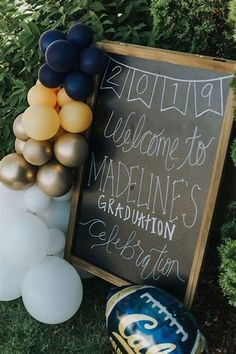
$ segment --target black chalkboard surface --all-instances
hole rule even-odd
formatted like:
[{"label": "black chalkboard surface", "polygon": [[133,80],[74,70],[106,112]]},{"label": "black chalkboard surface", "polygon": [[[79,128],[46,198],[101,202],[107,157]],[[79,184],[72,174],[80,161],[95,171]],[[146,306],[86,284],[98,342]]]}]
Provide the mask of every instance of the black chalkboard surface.
[{"label": "black chalkboard surface", "polygon": [[90,156],[78,178],[71,216],[67,248],[67,258],[74,263],[118,285],[129,283],[152,284],[165,289],[191,306],[208,234],[233,119],[231,94],[229,87],[233,71],[236,67],[234,62],[219,62],[209,58],[130,45],[125,45],[108,42],[100,45],[108,52],[109,60],[106,69],[100,79],[94,111],[94,120],[90,136]]}]

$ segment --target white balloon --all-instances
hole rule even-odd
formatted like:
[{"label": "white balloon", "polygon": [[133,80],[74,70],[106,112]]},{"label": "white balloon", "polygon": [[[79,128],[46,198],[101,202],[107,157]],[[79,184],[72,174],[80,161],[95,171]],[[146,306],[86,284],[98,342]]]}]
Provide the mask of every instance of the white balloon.
[{"label": "white balloon", "polygon": [[64,232],[59,229],[55,228],[49,228],[49,242],[48,255],[56,255],[64,251],[66,240],[66,238]]},{"label": "white balloon", "polygon": [[1,242],[2,242],[3,259],[4,259],[9,263],[13,265],[26,266],[30,267],[38,263],[47,255],[49,240],[49,234],[47,226],[40,218],[30,213],[22,213],[14,215],[5,219],[4,222],[3,234]]},{"label": "white balloon", "polygon": [[0,301],[10,301],[15,299],[21,296],[22,284],[25,276],[28,270],[28,268],[27,267],[23,267],[15,266],[9,264],[1,259],[0,260]]},{"label": "white balloon", "polygon": [[5,219],[7,217],[20,211],[25,211],[24,202],[23,204],[24,195],[25,191],[17,191],[10,189],[5,186],[0,182],[0,217],[1,219]]},{"label": "white balloon", "polygon": [[41,191],[37,185],[33,185],[33,186],[27,189],[24,196],[24,202],[25,208],[34,213],[38,213],[49,207],[51,200],[51,198],[42,191]]},{"label": "white balloon", "polygon": [[60,258],[64,259],[64,249],[63,251],[57,254],[55,254],[55,256]]},{"label": "white balloon", "polygon": [[68,201],[71,200],[73,189],[75,187],[71,186],[73,187],[65,194],[59,197],[54,197],[53,199],[58,202]]},{"label": "white balloon", "polygon": [[58,228],[65,232],[66,233],[67,231],[70,212],[71,203],[70,201],[62,202],[59,203],[53,200],[48,208],[39,213],[39,216],[45,221],[49,228]]},{"label": "white balloon", "polygon": [[79,276],[75,269],[66,261],[60,258],[53,256],[47,256],[41,263],[35,266],[28,271],[25,277],[22,288],[22,296],[23,302],[30,315],[39,321],[48,324],[57,324],[65,321],[71,318],[76,313],[80,306],[83,295],[83,290],[81,281]]}]

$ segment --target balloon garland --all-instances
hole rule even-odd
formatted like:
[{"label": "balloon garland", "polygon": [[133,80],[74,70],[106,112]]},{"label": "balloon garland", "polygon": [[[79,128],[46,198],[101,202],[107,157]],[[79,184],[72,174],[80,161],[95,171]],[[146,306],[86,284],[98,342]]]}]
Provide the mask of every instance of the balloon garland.
[{"label": "balloon garland", "polygon": [[2,250],[0,260],[0,300],[9,301],[21,296],[28,312],[39,321],[50,324],[64,322],[74,315],[78,309],[82,300],[83,290],[80,276],[70,264],[62,259],[66,240],[65,236],[69,218],[74,177],[73,169],[83,164],[88,155],[88,143],[83,133],[90,127],[93,117],[91,108],[85,101],[94,91],[94,76],[102,71],[106,64],[106,56],[101,49],[91,46],[94,37],[92,31],[87,25],[75,24],[66,34],[60,31],[51,29],[43,33],[39,40],[39,46],[46,62],[39,68],[37,81],[27,94],[28,109],[14,119],[13,130],[15,137],[15,152],[4,157],[0,162],[0,206],[1,210],[0,223],[4,231],[0,236]]},{"label": "balloon garland", "polygon": [[[14,120],[13,131],[16,137],[15,152],[4,157],[0,162],[0,206],[1,210],[0,223],[4,231],[0,236],[2,251],[0,259],[0,301],[9,301],[21,296],[27,310],[36,320],[49,324],[61,323],[72,317],[80,307],[83,295],[83,290],[80,276],[72,266],[62,258],[65,245],[65,238],[69,217],[73,184],[73,169],[83,164],[88,155],[88,144],[83,134],[91,126],[93,115],[88,104],[84,102],[94,91],[94,75],[101,73],[105,68],[107,57],[99,48],[92,46],[93,36],[92,30],[88,26],[78,23],[70,28],[66,34],[57,30],[49,30],[43,33],[39,40],[39,46],[46,62],[40,67],[36,84],[28,91],[27,98],[29,107]],[[107,305],[106,314],[108,331],[113,348],[116,353],[135,352],[145,349],[147,353],[179,351],[178,353],[190,352],[194,354],[202,352],[204,345],[204,340],[194,320],[183,305],[172,297],[157,288],[145,286],[138,286],[120,290],[116,293],[112,293]],[[141,302],[147,297],[145,307]],[[88,277],[86,272],[82,273],[83,277]]]},{"label": "balloon garland", "polygon": [[39,47],[45,58],[45,63],[40,67],[36,84],[28,90],[27,99],[29,106],[25,111],[16,118],[13,124],[13,131],[16,137],[15,144],[16,153],[6,156],[0,163],[0,181],[10,188],[17,190],[25,189],[36,182],[41,190],[51,197],[61,197],[71,189],[73,182],[73,169],[83,164],[88,155],[88,145],[85,137],[81,134],[89,128],[92,122],[93,114],[88,104],[84,102],[94,91],[94,75],[98,74],[104,70],[107,59],[106,54],[100,49],[91,45],[93,40],[92,30],[84,24],[76,24],[70,28],[66,34],[58,30],[48,30],[41,35],[39,41]]}]

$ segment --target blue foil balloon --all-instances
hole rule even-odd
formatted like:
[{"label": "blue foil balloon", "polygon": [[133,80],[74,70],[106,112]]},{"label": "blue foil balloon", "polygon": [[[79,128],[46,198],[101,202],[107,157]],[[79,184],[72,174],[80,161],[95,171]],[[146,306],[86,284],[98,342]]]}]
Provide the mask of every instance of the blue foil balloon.
[{"label": "blue foil balloon", "polygon": [[45,63],[40,68],[38,72],[38,77],[41,83],[45,86],[49,88],[56,88],[60,86],[62,86],[63,83],[65,78],[65,73],[56,72],[53,70]]},{"label": "blue foil balloon", "polygon": [[169,353],[176,354],[199,354],[204,350],[205,340],[200,332],[195,320],[186,307],[179,301],[172,296],[161,290],[153,286],[137,286],[139,285],[116,290],[111,293],[106,308],[106,320],[108,332],[114,353],[124,354],[126,353],[131,354],[152,354],[161,353],[165,354]]},{"label": "blue foil balloon", "polygon": [[81,51],[79,59],[79,65],[81,70],[86,73],[90,75],[93,75],[101,73],[105,68],[107,60],[107,56],[100,48],[94,47],[89,47]]},{"label": "blue foil balloon", "polygon": [[90,46],[93,40],[93,33],[91,28],[84,24],[78,23],[74,25],[68,30],[67,37],[67,39],[77,46],[78,49],[82,49],[82,48]]},{"label": "blue foil balloon", "polygon": [[43,54],[45,54],[47,47],[53,42],[60,39],[66,39],[66,35],[62,32],[58,30],[53,29],[45,31],[40,37],[39,42],[39,47]]},{"label": "blue foil balloon", "polygon": [[73,71],[66,76],[64,84],[64,88],[68,96],[75,100],[85,100],[93,93],[94,87],[94,78],[79,71]]},{"label": "blue foil balloon", "polygon": [[52,70],[59,72],[68,72],[74,69],[76,62],[78,59],[77,51],[75,47],[74,47],[72,43],[66,40],[56,40],[48,46],[45,54],[45,58],[47,63]]}]

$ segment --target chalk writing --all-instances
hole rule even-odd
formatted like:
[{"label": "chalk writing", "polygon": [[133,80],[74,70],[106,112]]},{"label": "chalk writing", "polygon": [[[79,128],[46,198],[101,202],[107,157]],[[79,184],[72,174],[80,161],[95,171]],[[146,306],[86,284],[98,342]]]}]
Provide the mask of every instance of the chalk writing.
[{"label": "chalk writing", "polygon": [[[81,206],[78,216],[78,235],[81,231],[81,244],[74,242],[75,253],[84,255],[84,259],[106,271],[131,282],[152,283],[174,292],[183,300],[189,276],[194,266],[194,253],[198,251],[197,241],[202,232],[205,220],[204,214],[211,199],[213,174],[219,162],[219,142],[221,138],[228,92],[228,84],[233,75],[206,69],[207,65],[191,67],[169,61],[144,59],[127,55],[111,54],[99,87],[91,137],[92,141],[90,154],[83,177],[83,192],[81,196]],[[157,308],[182,337],[182,341],[187,340],[187,332],[176,322],[175,318],[151,298],[145,297],[146,303]],[[131,351],[136,348],[132,338],[123,338],[126,343],[131,343]],[[114,347],[118,341],[113,337]]]},{"label": "chalk writing", "polygon": [[157,81],[158,76],[153,74],[148,73],[144,73],[141,71],[137,70],[133,70],[133,73],[127,99],[129,101],[134,101],[139,100],[145,105],[149,108],[151,107],[155,89]]},{"label": "chalk writing", "polygon": [[150,214],[145,214],[139,210],[132,208],[128,205],[124,206],[119,202],[117,204],[115,199],[111,198],[107,201],[106,200],[105,195],[100,195],[98,199],[98,209],[102,210],[108,214],[112,215],[121,219],[124,221],[131,221],[132,224],[135,225],[149,233],[151,235],[161,236],[165,239],[172,241],[174,235],[175,227],[176,229],[176,224],[168,222],[164,222],[164,221],[155,217]]},{"label": "chalk writing", "polygon": [[[130,72],[132,72],[132,78],[131,78],[128,90],[127,101],[131,101],[140,100],[146,107],[151,108],[158,79],[162,78],[164,80],[158,80],[158,81],[162,87],[162,91],[160,99],[161,103],[160,111],[164,111],[173,109],[177,111],[183,116],[185,116],[189,105],[189,97],[190,89],[193,85],[194,91],[194,95],[195,117],[197,118],[208,112],[214,113],[217,115],[223,116],[223,95],[222,84],[223,80],[228,79],[233,77],[233,75],[229,75],[210,79],[192,80],[181,79],[138,69],[120,62],[110,57],[105,74],[104,75],[100,89],[111,89],[120,99],[123,93]],[[216,98],[213,101],[212,97]]]},{"label": "chalk writing", "polygon": [[[183,116],[187,116],[186,115],[188,104],[189,95],[190,87],[191,83],[187,81],[188,82],[176,80],[164,77],[164,81],[163,86],[161,100],[161,112],[169,110],[174,109],[181,113]],[[183,99],[184,96],[184,101]]]},{"label": "chalk writing", "polygon": [[[153,218],[149,215],[145,215],[139,211],[135,211],[116,203],[115,199],[119,200],[121,197],[125,203],[135,205],[139,208],[142,207],[154,214],[165,215],[166,219],[171,223],[182,220],[183,225],[189,228],[193,227],[196,221],[198,213],[198,208],[196,200],[201,189],[200,185],[194,184],[184,178],[171,180],[170,176],[162,177],[153,173],[145,174],[145,170],[139,166],[130,166],[120,161],[115,162],[107,156],[104,156],[103,160],[98,162],[94,153],[92,152],[90,168],[87,184],[88,186],[96,184],[99,191],[106,194],[114,197],[104,204],[104,197],[101,195],[98,200],[99,208],[124,220],[131,219],[133,224],[152,230],[157,228],[161,229],[166,236],[167,229],[171,239],[175,228],[168,224],[160,226],[157,218]],[[185,199],[184,206],[187,200],[192,203],[192,209],[187,202],[188,210],[179,209],[178,204],[178,199]],[[143,191],[147,184],[150,180],[148,193]]]},{"label": "chalk writing", "polygon": [[139,238],[138,240],[136,231],[133,231],[129,234],[120,236],[119,232],[120,228],[118,224],[114,225],[112,229],[108,231],[105,221],[98,219],[91,219],[86,221],[80,221],[80,225],[86,227],[85,231],[89,236],[95,240],[90,248],[92,250],[99,247],[104,249],[108,255],[116,251],[122,259],[126,261],[132,262],[133,265],[139,269],[140,276],[143,280],[152,278],[153,280],[157,280],[161,277],[165,277],[168,278],[173,271],[180,282],[185,282],[186,281],[180,277],[180,267],[179,260],[170,258],[168,248],[166,243],[162,248],[151,248],[146,253]]},{"label": "chalk writing", "polygon": [[[141,155],[145,155],[149,157],[153,156],[159,159],[163,159],[166,171],[170,171],[175,168],[180,169],[187,164],[192,167],[196,165],[201,166],[206,162],[207,155],[207,151],[211,146],[215,139],[215,137],[211,137],[204,141],[197,125],[193,127],[193,133],[183,141],[180,141],[177,131],[175,136],[169,137],[163,127],[160,131],[152,132],[150,129],[144,129],[149,117],[144,113],[138,118],[136,112],[130,112],[127,117],[117,117],[114,110],[113,110],[110,115],[104,130],[104,138],[112,140],[117,148],[121,148],[125,154],[133,149],[137,150]],[[133,120],[137,123],[134,131],[132,134],[130,126]],[[187,151],[186,156],[183,156],[183,151]],[[187,148],[183,149],[183,144]]]}]

